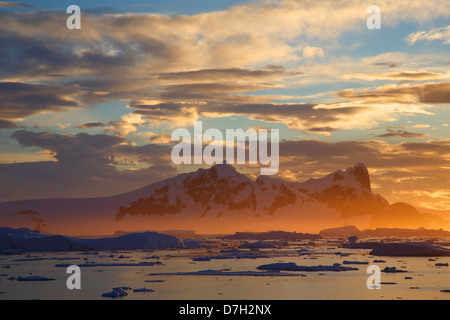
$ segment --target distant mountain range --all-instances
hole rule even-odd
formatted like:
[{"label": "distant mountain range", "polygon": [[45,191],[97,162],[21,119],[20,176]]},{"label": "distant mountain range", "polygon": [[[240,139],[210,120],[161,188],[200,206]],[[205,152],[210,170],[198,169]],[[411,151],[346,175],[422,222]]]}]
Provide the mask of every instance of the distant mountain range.
[{"label": "distant mountain range", "polygon": [[[110,250],[153,249],[166,249],[181,248],[186,245],[182,240],[174,236],[152,232],[135,233],[117,237],[94,239],[79,239],[65,236],[44,234],[38,231],[33,231],[25,228],[17,229],[4,227],[0,227],[0,255],[15,253],[15,250],[34,251],[73,251],[96,250],[102,250],[106,249]],[[33,261],[32,257],[29,261]]]},{"label": "distant mountain range", "polygon": [[447,228],[447,221],[437,215],[430,213],[421,213],[412,206],[405,203],[389,204],[383,197],[372,192],[369,173],[365,165],[360,163],[344,171],[340,170],[319,179],[312,179],[305,182],[290,182],[262,175],[255,181],[236,171],[234,167],[228,164],[219,164],[207,169],[200,169],[195,172],[183,174],[128,193],[110,197],[78,199],[49,199],[18,201],[0,204],[0,225],[17,228],[26,227],[44,230],[55,233],[85,235],[112,234],[117,230],[148,230],[187,229],[194,230],[198,233],[233,233],[237,231],[261,231],[278,230],[308,232],[317,232],[323,229],[338,227],[351,224],[361,228],[379,227],[392,228]]}]

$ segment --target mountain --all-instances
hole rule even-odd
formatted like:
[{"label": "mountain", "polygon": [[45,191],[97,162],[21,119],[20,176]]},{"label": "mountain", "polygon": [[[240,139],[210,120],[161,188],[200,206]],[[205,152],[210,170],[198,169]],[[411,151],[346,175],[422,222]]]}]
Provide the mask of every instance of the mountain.
[{"label": "mountain", "polygon": [[248,232],[237,232],[232,235],[223,236],[222,239],[229,240],[256,240],[260,241],[265,240],[276,240],[289,241],[310,240],[321,239],[321,236],[314,234],[290,232],[280,231],[271,231],[269,232],[256,233]]},{"label": "mountain", "polygon": [[431,216],[425,216],[408,204],[400,203],[391,205],[381,196],[372,193],[369,172],[364,164],[358,164],[344,171],[340,170],[319,179],[312,179],[302,183],[290,182],[267,176],[261,176],[255,181],[238,172],[230,164],[219,164],[206,169],[180,175],[125,194],[102,198],[74,199],[50,199],[19,201],[0,204],[0,225],[12,227],[29,227],[56,233],[84,235],[113,233],[117,230],[144,230],[192,229],[199,233],[234,233],[238,231],[256,232],[274,230],[312,232],[352,224],[360,228],[375,227],[406,227],[411,228],[430,227]]},{"label": "mountain", "polygon": [[425,238],[423,237],[432,238],[446,238],[450,237],[450,232],[441,229],[435,230],[429,230],[422,227],[415,229],[391,228],[380,228],[372,229],[360,230],[354,226],[347,226],[343,227],[324,230],[320,231],[320,236],[325,237],[334,237],[347,238],[351,236],[356,236],[359,238],[368,238],[391,237],[410,237]]},{"label": "mountain", "polygon": [[389,207],[389,203],[385,199],[379,195],[374,195],[371,190],[371,186],[370,177],[367,169],[364,164],[359,163],[355,166],[344,171],[339,170],[330,174],[324,178],[318,179],[312,179],[303,183],[294,183],[296,188],[313,198],[321,202],[326,203],[329,207],[333,208],[345,216],[359,216],[376,215],[379,211],[384,212]]},{"label": "mountain", "polygon": [[12,250],[37,251],[70,251],[101,250],[105,249],[112,250],[151,249],[163,249],[182,248],[184,245],[182,240],[177,237],[153,232],[134,233],[118,237],[111,238],[91,239],[80,239],[58,235],[43,234],[39,231],[33,231],[25,228],[17,229],[0,227],[0,254]]}]

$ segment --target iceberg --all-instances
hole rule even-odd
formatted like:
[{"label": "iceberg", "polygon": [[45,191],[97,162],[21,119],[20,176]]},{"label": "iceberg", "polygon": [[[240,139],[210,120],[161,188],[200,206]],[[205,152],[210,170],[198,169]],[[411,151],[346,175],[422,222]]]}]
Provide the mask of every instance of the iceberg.
[{"label": "iceberg", "polygon": [[353,261],[343,261],[343,264],[346,265],[368,265],[369,263],[369,262]]},{"label": "iceberg", "polygon": [[205,261],[206,262],[210,261],[212,260],[208,257],[195,257],[197,258],[193,258],[192,261],[199,262]]},{"label": "iceberg", "polygon": [[138,293],[149,293],[154,292],[154,290],[143,288],[141,289],[134,289],[133,292]]},{"label": "iceberg", "polygon": [[182,240],[174,236],[172,236],[155,232],[145,232],[141,233],[134,233],[114,238],[92,239],[80,239],[79,242],[88,246],[100,249],[119,249],[123,250],[144,249],[165,249],[180,248],[184,247]]},{"label": "iceberg", "polygon": [[122,290],[119,288],[116,290],[113,289],[113,291],[108,293],[104,293],[103,292],[102,297],[106,297],[115,298],[126,296],[129,294],[123,290]]},{"label": "iceberg", "polygon": [[400,270],[395,267],[384,267],[386,268],[381,271],[381,272],[388,273],[406,273],[409,271],[401,270]]},{"label": "iceberg", "polygon": [[422,243],[387,243],[379,246],[371,251],[369,255],[380,256],[404,256],[427,257],[446,256],[450,256],[450,250],[445,248],[430,245]]},{"label": "iceberg", "polygon": [[117,287],[112,289],[114,290],[112,291],[128,291],[133,289],[129,287]]},{"label": "iceberg", "polygon": [[263,240],[259,241],[251,243],[247,242],[239,246],[239,248],[255,248],[262,249],[266,248],[269,249],[276,248],[276,246],[270,243],[264,242],[262,241]]},{"label": "iceberg", "polygon": [[447,267],[450,265],[447,263],[436,263],[435,266],[438,267]]},{"label": "iceberg", "polygon": [[[160,265],[163,263],[159,262],[140,262],[138,263],[87,263],[78,265],[78,267],[136,267],[151,266]],[[70,266],[72,264],[56,264],[55,267],[66,268]]]},{"label": "iceberg", "polygon": [[289,271],[312,272],[332,272],[353,271],[357,271],[360,269],[349,267],[343,267],[337,263],[331,266],[321,266],[323,265],[316,266],[299,266],[292,262],[290,263],[277,263],[262,265],[256,268],[259,270],[280,271]]},{"label": "iceberg", "polygon": [[37,276],[21,277],[19,276],[17,279],[17,281],[54,281],[55,279],[45,277],[41,276]]},{"label": "iceberg", "polygon": [[9,255],[21,253],[24,251],[87,251],[83,254],[98,254],[98,252],[89,252],[93,250],[122,250],[145,249],[165,249],[184,248],[183,240],[174,236],[153,232],[133,233],[118,237],[94,239],[81,239],[58,235],[45,234],[27,229],[17,229],[0,227],[0,253],[3,255]]},{"label": "iceberg", "polygon": [[262,272],[258,271],[236,271],[210,270],[201,270],[203,271],[188,272],[184,272],[162,273],[152,273],[147,275],[152,276],[169,276],[176,275],[174,276],[182,275],[186,275],[191,276],[189,275],[214,276],[268,276],[272,277],[281,276],[301,276],[300,274],[288,273],[284,273],[277,271],[266,271]]}]

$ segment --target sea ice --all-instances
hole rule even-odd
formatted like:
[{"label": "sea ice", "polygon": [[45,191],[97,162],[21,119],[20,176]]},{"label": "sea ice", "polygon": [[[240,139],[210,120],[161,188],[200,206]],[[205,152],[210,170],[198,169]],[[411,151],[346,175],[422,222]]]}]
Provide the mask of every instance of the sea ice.
[{"label": "sea ice", "polygon": [[299,274],[289,273],[284,273],[277,271],[267,271],[263,272],[255,271],[234,271],[236,272],[217,270],[201,270],[203,271],[189,272],[185,272],[163,273],[153,273],[149,274],[150,276],[177,275],[195,275],[218,276],[272,276],[270,277],[277,276],[300,276]]},{"label": "sea ice", "polygon": [[343,267],[339,264],[335,264],[331,266],[321,266],[323,265],[315,266],[299,266],[292,262],[290,263],[276,263],[258,266],[257,269],[261,270],[282,271],[289,271],[312,272],[326,272],[330,271],[330,272],[353,271],[357,271],[360,269],[348,267]]},{"label": "sea ice", "polygon": [[369,263],[369,262],[353,261],[343,261],[343,264],[346,265],[368,265]]},{"label": "sea ice", "polygon": [[21,277],[19,276],[17,279],[17,281],[54,281],[55,279],[45,277],[41,276],[37,276]]},{"label": "sea ice", "polygon": [[133,292],[138,293],[147,293],[154,292],[154,290],[143,288],[141,289],[134,289]]},{"label": "sea ice", "polygon": [[126,296],[129,294],[123,290],[120,289],[116,290],[113,289],[113,291],[108,293],[104,293],[103,292],[102,297],[106,297],[115,298]]}]

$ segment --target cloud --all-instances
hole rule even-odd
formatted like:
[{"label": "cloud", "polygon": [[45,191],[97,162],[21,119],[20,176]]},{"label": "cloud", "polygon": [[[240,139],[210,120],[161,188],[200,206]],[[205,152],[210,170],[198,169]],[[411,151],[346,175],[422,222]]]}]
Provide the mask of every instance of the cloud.
[{"label": "cloud", "polygon": [[384,80],[393,80],[406,82],[419,81],[434,80],[445,79],[449,77],[449,74],[436,73],[432,72],[397,72],[395,73],[371,74],[370,73],[366,74],[347,74],[340,77],[343,79],[358,79],[367,81]]},{"label": "cloud", "polygon": [[40,10],[40,8],[26,4],[27,3],[17,2],[10,2],[0,1],[0,8],[27,8]]},{"label": "cloud", "polygon": [[[98,16],[86,13],[83,18],[83,29],[75,34],[64,28],[66,16],[53,12],[40,12],[32,15],[16,12],[2,12],[0,20],[1,35],[0,40],[3,55],[2,76],[32,76],[36,79],[46,77],[71,77],[78,75],[125,76],[186,71],[201,69],[257,67],[269,64],[290,64],[301,61],[303,57],[315,57],[323,55],[323,48],[303,45],[311,39],[322,41],[334,41],[347,31],[362,33],[367,31],[365,24],[367,4],[362,0],[340,1],[339,5],[330,0],[318,2],[285,0],[281,1],[249,2],[233,6],[227,10],[197,14],[191,16],[155,14],[106,14]],[[384,25],[391,26],[403,21],[423,21],[431,18],[448,17],[450,13],[445,0],[435,1],[428,0],[412,4],[408,1],[402,0],[382,7]],[[21,48],[20,55],[6,54],[14,48]],[[23,56],[34,57],[30,62]],[[432,9],[441,6],[439,11]]]},{"label": "cloud", "polygon": [[427,129],[431,127],[430,125],[422,124],[417,124],[412,126],[413,128],[422,129]]},{"label": "cloud", "polygon": [[123,119],[118,121],[112,120],[108,123],[109,126],[105,129],[105,133],[111,132],[118,135],[123,136],[127,136],[129,133],[137,131],[137,127],[141,127],[147,124],[147,122],[143,120],[140,114],[134,113],[126,114],[121,117]]},{"label": "cloud", "polygon": [[381,138],[423,138],[428,136],[428,134],[423,133],[419,133],[411,132],[404,130],[388,130],[388,132],[384,134],[375,136]]},{"label": "cloud", "polygon": [[171,143],[171,134],[158,134],[160,135],[155,135],[149,138],[149,140],[151,143],[160,144],[167,144]]},{"label": "cloud", "polygon": [[377,63],[373,63],[373,65],[378,66],[385,66],[391,68],[395,68],[401,66],[401,64],[393,62],[375,62]]},{"label": "cloud", "polygon": [[322,48],[316,47],[306,46],[303,51],[302,57],[306,59],[312,59],[319,58],[324,56],[324,53]]},{"label": "cloud", "polygon": [[414,151],[422,153],[434,154],[439,155],[446,155],[450,154],[450,140],[442,140],[440,141],[432,141],[424,143],[414,142],[404,143],[402,146],[405,150],[410,151]]},{"label": "cloud", "polygon": [[[205,99],[202,103],[174,101],[163,102],[151,101],[133,101],[128,106],[135,109],[134,113],[138,114],[150,122],[156,124],[163,123],[177,125],[184,124],[191,124],[196,120],[202,117],[229,117],[234,115],[246,116],[250,119],[276,123],[284,123],[288,128],[312,133],[327,134],[341,130],[363,130],[387,121],[394,121],[403,115],[422,114],[432,114],[426,110],[430,107],[426,105],[412,106],[408,104],[390,103],[386,104],[360,101],[351,102],[315,104],[299,103],[269,103],[254,101],[247,102],[245,97],[233,96],[228,103],[226,94],[220,94],[223,98],[218,101]],[[193,93],[188,90],[187,94],[179,93],[182,99]]]},{"label": "cloud", "polygon": [[0,119],[0,129],[14,129],[19,127],[15,124],[15,123],[11,121],[5,120]]},{"label": "cloud", "polygon": [[4,125],[15,120],[20,120],[29,116],[51,111],[60,111],[75,107],[79,107],[80,103],[76,100],[79,93],[75,90],[65,87],[51,87],[47,86],[21,83],[2,82],[0,85],[0,117]]},{"label": "cloud", "polygon": [[450,175],[450,140],[432,140],[424,142],[404,142],[397,144],[391,144],[380,140],[328,142],[316,140],[282,141],[280,145],[280,176],[293,181],[304,181],[311,178],[317,178],[334,171],[338,168],[344,169],[359,162],[365,163],[370,170],[372,185],[375,186],[374,192],[379,192],[391,202],[404,201],[417,206],[426,206],[431,208],[440,209],[450,205],[450,200],[441,198],[437,199],[430,198],[428,192],[437,195],[450,193],[450,181],[441,178]]},{"label": "cloud", "polygon": [[414,45],[416,42],[421,41],[427,41],[427,42],[439,40],[443,42],[445,44],[450,44],[450,26],[446,26],[448,27],[439,28],[435,28],[428,31],[420,31],[413,33],[409,34],[406,38],[406,40],[409,44],[410,45]]},{"label": "cloud", "polygon": [[88,123],[82,124],[77,126],[77,128],[82,129],[88,129],[95,128],[104,127],[107,125],[101,122],[96,122],[94,123]]},{"label": "cloud", "polygon": [[385,102],[396,103],[406,103],[404,102],[415,103],[419,102],[435,104],[440,103],[450,103],[450,82],[441,82],[439,83],[429,83],[416,85],[412,86],[408,85],[395,86],[391,85],[380,86],[374,91],[359,92],[349,89],[336,92],[337,96],[343,99],[360,100]]},{"label": "cloud", "polygon": [[159,80],[178,81],[187,81],[191,82],[206,81],[219,81],[234,80],[238,79],[242,80],[251,81],[263,79],[280,78],[285,72],[284,66],[269,66],[265,69],[261,69],[253,70],[241,68],[210,69],[203,69],[190,71],[178,72],[163,73],[155,75]]},{"label": "cloud", "polygon": [[129,191],[177,174],[175,168],[171,165],[170,156],[170,147],[159,145],[134,146],[126,143],[122,137],[104,134],[90,135],[85,133],[73,134],[63,134],[47,132],[41,132],[37,133],[25,130],[20,130],[13,133],[12,138],[16,139],[19,144],[30,151],[37,148],[50,151],[54,161],[40,161],[25,163],[18,163],[0,164],[0,174],[2,178],[0,182],[0,201],[9,201],[28,198],[69,197],[81,197],[104,196]]},{"label": "cloud", "polygon": [[339,131],[339,129],[330,127],[311,127],[313,128],[308,128],[307,131],[308,132],[320,134],[327,135],[327,136],[331,135],[331,133],[338,131]]},{"label": "cloud", "polygon": [[[202,115],[221,117],[234,113],[272,122],[287,120],[289,128],[327,134],[334,130],[349,128],[350,123],[363,127],[366,120],[372,123],[395,118],[398,111],[390,111],[384,116],[378,115],[373,118],[379,108],[362,103],[328,105],[327,112],[316,107],[306,112],[304,106],[272,103],[277,101],[300,98],[266,94],[272,89],[291,89],[294,84],[322,81],[335,81],[335,77],[349,66],[355,67],[355,61],[345,61],[338,65],[305,66],[288,69],[305,58],[311,59],[323,56],[323,48],[316,46],[304,46],[313,38],[324,41],[334,40],[346,31],[365,32],[366,14],[363,1],[353,0],[338,5],[331,1],[320,4],[300,1],[285,0],[277,2],[253,2],[237,5],[223,11],[203,13],[191,16],[155,14],[114,14],[94,15],[87,13],[83,18],[83,29],[75,33],[65,28],[65,16],[54,12],[43,12],[28,14],[17,12],[0,12],[0,79],[35,87],[40,82],[47,87],[65,91],[54,98],[59,98],[59,103],[52,101],[33,110],[17,112],[20,119],[40,112],[65,110],[70,102],[78,106],[110,101],[129,101],[128,106],[144,119],[175,126],[198,119]],[[384,24],[388,25],[404,19],[421,21],[434,15],[443,16],[450,15],[448,8],[435,12],[428,7],[431,1],[409,5],[406,16],[401,3],[382,7]],[[401,81],[437,79],[440,73],[412,71],[373,75]],[[106,128],[107,132],[124,135],[135,132],[137,124],[129,120],[112,120]],[[369,63],[387,63],[398,56],[383,56]],[[14,121],[13,115],[4,116],[0,113],[0,119]],[[359,121],[347,122],[357,114]],[[275,112],[272,116],[265,112],[269,109]],[[355,73],[349,77],[364,77]]]}]

